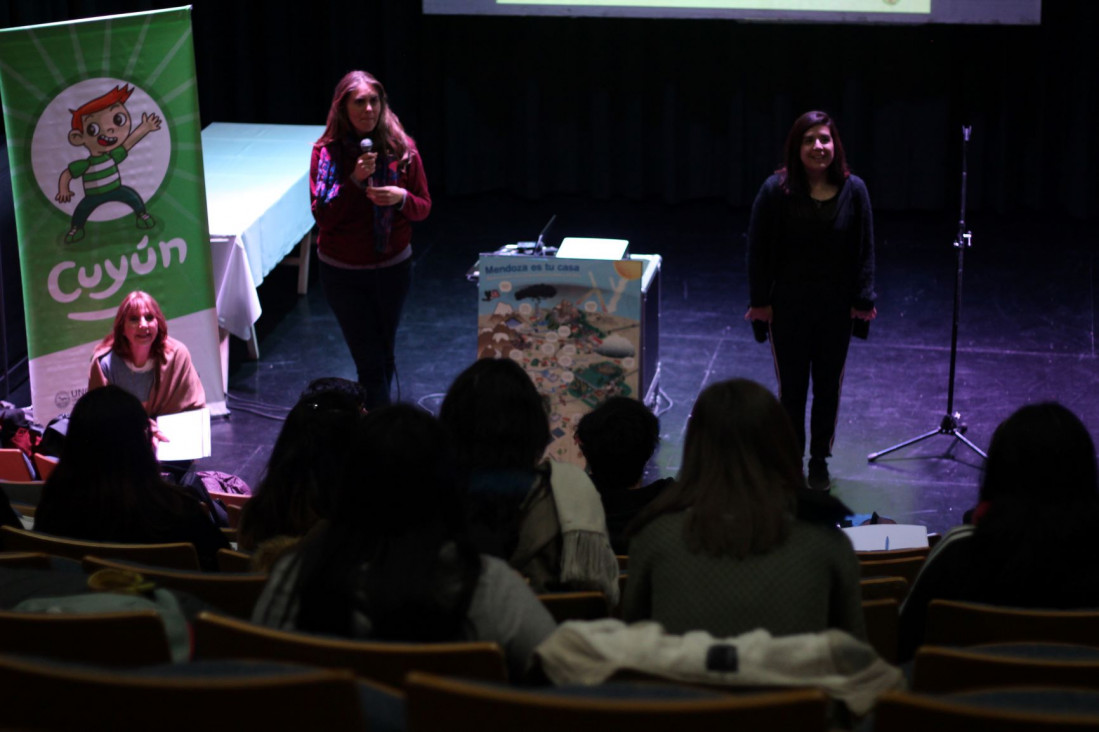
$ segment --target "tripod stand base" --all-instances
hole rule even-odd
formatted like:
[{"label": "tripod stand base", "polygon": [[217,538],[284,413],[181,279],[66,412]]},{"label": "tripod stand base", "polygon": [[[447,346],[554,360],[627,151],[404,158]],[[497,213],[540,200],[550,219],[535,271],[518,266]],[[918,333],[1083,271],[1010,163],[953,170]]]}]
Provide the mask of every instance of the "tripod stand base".
[{"label": "tripod stand base", "polygon": [[960,415],[956,413],[944,416],[939,428],[910,439],[877,452],[869,454],[867,458],[868,462],[872,462],[881,457],[904,448],[941,434],[953,437],[966,445],[983,458],[987,459],[987,454],[978,447],[970,440],[964,436],[966,426],[960,423]]}]

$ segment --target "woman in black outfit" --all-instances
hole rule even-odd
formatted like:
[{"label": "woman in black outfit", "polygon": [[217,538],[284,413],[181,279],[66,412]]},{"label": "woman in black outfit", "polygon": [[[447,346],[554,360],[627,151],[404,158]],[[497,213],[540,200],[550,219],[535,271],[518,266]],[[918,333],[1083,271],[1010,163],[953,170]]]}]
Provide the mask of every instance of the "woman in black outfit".
[{"label": "woman in black outfit", "polygon": [[831,454],[844,367],[853,324],[875,319],[873,220],[869,197],[863,180],[850,173],[835,124],[825,112],[813,111],[801,115],[794,123],[786,139],[784,166],[766,180],[754,201],[748,233],[748,265],[750,302],[745,319],[768,324],[781,402],[789,414],[804,454],[806,440],[805,413],[810,377],[813,384],[813,403],[810,421],[808,480],[810,487],[826,491],[831,485],[826,460]]}]

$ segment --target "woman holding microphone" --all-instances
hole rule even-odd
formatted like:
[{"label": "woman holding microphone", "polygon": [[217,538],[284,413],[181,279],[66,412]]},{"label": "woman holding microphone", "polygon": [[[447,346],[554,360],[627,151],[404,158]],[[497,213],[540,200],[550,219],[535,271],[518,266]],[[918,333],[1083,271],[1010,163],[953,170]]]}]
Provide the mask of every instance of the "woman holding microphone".
[{"label": "woman holding microphone", "polygon": [[312,212],[319,228],[317,243],[322,285],[355,363],[358,381],[367,389],[367,409],[390,403],[390,386],[395,370],[395,340],[400,314],[411,283],[411,222],[425,220],[432,206],[422,163],[414,142],[388,104],[383,84],[365,71],[351,71],[342,78],[335,89],[324,134],[314,145],[310,170]]}]

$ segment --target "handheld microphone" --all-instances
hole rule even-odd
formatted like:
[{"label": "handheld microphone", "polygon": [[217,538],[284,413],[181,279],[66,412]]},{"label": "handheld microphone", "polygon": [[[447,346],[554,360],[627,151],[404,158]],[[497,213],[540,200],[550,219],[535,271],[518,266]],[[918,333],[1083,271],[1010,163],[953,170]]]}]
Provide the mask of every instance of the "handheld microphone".
[{"label": "handheld microphone", "polygon": [[[372,138],[367,137],[362,139],[360,142],[360,154],[368,154],[374,152]],[[361,184],[364,187],[373,184],[373,174]]]}]

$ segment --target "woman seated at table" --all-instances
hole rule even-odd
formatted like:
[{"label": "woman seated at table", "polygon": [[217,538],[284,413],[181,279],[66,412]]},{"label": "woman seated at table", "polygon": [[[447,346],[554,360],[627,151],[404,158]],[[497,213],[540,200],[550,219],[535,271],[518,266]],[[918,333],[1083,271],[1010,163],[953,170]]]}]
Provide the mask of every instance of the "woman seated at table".
[{"label": "woman seated at table", "polygon": [[159,305],[150,294],[135,290],[127,295],[117,310],[112,330],[96,348],[92,358],[88,391],[110,384],[119,386],[139,399],[150,418],[205,407],[205,393],[186,346],[168,335],[167,321]]},{"label": "woman seated at table", "polygon": [[153,450],[151,422],[139,400],[118,386],[108,385],[85,394],[73,409],[59,463],[45,483],[35,517],[34,529],[46,533],[88,541],[127,543],[189,542],[195,545],[203,568],[216,569],[216,551],[230,545],[213,520],[208,507],[186,487],[172,484],[163,479]]},{"label": "woman seated at table", "polygon": [[332,517],[317,524],[294,552],[278,560],[253,615],[253,621],[269,626],[347,637],[412,642],[471,640],[496,641],[503,649],[514,680],[526,671],[533,649],[556,628],[553,619],[523,579],[502,560],[482,554],[465,537],[460,487],[451,444],[445,429],[430,414],[409,405],[391,405],[370,412],[360,423],[348,454],[343,477],[334,488]]},{"label": "woman seated at table", "polygon": [[674,635],[702,629],[718,637],[735,636],[761,627],[776,636],[840,629],[865,640],[857,557],[848,538],[836,526],[797,518],[799,491],[804,490],[800,448],[790,420],[777,398],[756,382],[740,379],[714,384],[701,393],[688,420],[681,471],[676,482],[653,500],[627,530],[630,535],[629,580],[626,586],[623,616],[629,622],[653,619]]}]

